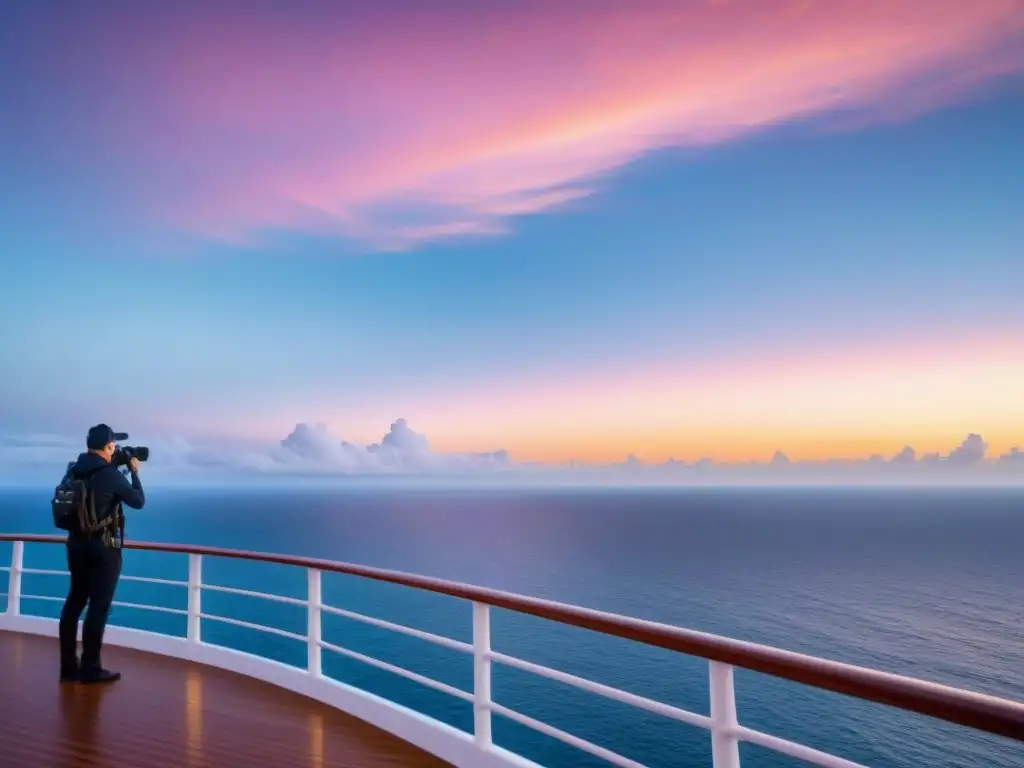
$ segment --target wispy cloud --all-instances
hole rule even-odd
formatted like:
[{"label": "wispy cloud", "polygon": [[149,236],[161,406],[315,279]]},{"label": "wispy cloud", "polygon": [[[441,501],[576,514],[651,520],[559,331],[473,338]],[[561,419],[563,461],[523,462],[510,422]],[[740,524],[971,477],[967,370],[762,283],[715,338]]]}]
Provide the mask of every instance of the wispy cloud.
[{"label": "wispy cloud", "polygon": [[876,120],[930,109],[1024,65],[1024,6],[1016,0],[763,0],[759,2],[571,1],[556,3],[391,2],[270,7],[263,5],[114,4],[63,13],[56,26],[22,11],[9,67],[40,91],[60,82],[64,100],[43,110],[27,89],[12,91],[13,109],[46,129],[14,137],[0,153],[34,149],[37,157],[74,155],[60,168],[85,205],[193,233],[242,241],[279,229],[342,235],[385,248],[404,248],[423,240],[505,231],[508,217],[553,209],[586,196],[605,174],[656,148],[724,143],[779,123],[839,111],[864,112]]}]

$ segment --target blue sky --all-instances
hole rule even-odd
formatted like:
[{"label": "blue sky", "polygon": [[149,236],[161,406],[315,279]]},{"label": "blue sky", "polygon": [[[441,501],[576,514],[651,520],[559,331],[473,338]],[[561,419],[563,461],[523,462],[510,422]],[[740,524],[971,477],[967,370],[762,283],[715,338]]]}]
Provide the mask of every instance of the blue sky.
[{"label": "blue sky", "polygon": [[[777,115],[747,127],[762,110],[755,89],[737,95],[723,124],[682,121],[700,140],[654,138],[642,132],[580,134],[578,158],[533,153],[476,165],[440,165],[329,209],[357,182],[374,191],[392,174],[387,155],[336,161],[333,141],[371,135],[345,102],[325,114],[302,102],[293,117],[275,110],[275,92],[254,91],[251,100],[177,103],[177,81],[155,54],[116,76],[98,42],[72,42],[85,64],[74,74],[31,50],[31,41],[68,34],[73,18],[17,10],[7,27],[22,40],[0,56],[0,90],[11,106],[0,132],[0,241],[4,242],[0,415],[4,433],[77,435],[99,419],[150,437],[274,444],[301,422],[324,422],[340,437],[363,444],[375,441],[403,416],[439,450],[461,452],[509,448],[516,457],[546,461],[686,458],[768,459],[775,448],[806,459],[892,453],[905,444],[950,451],[971,431],[983,431],[996,455],[1024,442],[1024,411],[1008,379],[1024,369],[1024,81],[1004,55],[1023,20],[943,3],[933,33],[911,31],[914,2],[890,18],[939,51],[923,65],[891,49],[889,69],[862,75],[837,65],[830,78],[858,96],[806,108],[798,86],[822,53],[811,42],[843,19],[841,9],[808,21],[804,68],[763,86],[779,90]],[[438,157],[442,106],[404,92],[393,81],[347,82],[345,88],[378,86],[381,115],[411,110],[421,125],[399,148],[424,142],[424,157]],[[216,56],[239,79],[260,33],[243,28]],[[821,380],[806,416],[772,417],[800,405],[784,396],[787,380]],[[126,41],[150,33],[155,18],[110,4],[93,21],[116,9]],[[946,70],[935,61],[978,74],[939,99],[932,92]],[[287,207],[270,209],[249,191],[271,184],[296,191]],[[687,20],[720,25],[723,39],[759,33],[748,18]],[[923,404],[910,391],[911,375],[946,386]],[[457,103],[473,125],[473,85],[454,81]],[[403,37],[385,4],[372,21],[384,36]],[[878,396],[853,402],[842,385],[853,377]],[[279,71],[286,84],[304,73],[284,52]],[[865,45],[882,45],[881,26],[859,29]],[[601,62],[629,51],[602,38]],[[201,39],[186,84],[207,65]],[[725,388],[733,400],[701,403],[702,393]],[[959,26],[973,30],[962,43],[938,34]],[[575,71],[564,79],[567,92],[590,85]],[[383,119],[376,129],[404,137],[404,125]],[[341,162],[336,174],[317,177],[318,164]],[[727,421],[739,397],[747,422]],[[964,368],[977,372],[975,383],[952,382]],[[236,111],[253,121],[230,133]],[[519,55],[530,54],[531,42],[511,39]],[[514,179],[529,171],[529,189]]]}]

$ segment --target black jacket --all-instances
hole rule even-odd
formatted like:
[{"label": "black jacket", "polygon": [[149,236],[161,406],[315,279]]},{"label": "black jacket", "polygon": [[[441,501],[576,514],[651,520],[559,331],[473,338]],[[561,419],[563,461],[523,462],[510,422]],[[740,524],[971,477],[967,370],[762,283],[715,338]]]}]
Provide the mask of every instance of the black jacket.
[{"label": "black jacket", "polygon": [[93,475],[84,478],[94,497],[96,517],[99,520],[112,516],[112,528],[121,522],[121,503],[125,504],[135,509],[141,509],[145,503],[144,491],[138,474],[133,473],[131,482],[116,468],[99,455],[91,453],[82,453],[68,472],[74,475],[80,475],[99,468]]}]

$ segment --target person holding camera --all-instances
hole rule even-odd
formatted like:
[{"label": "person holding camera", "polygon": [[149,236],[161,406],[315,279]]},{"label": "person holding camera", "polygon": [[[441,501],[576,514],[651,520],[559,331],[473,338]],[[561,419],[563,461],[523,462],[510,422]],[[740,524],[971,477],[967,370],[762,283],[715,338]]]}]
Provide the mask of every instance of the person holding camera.
[{"label": "person holding camera", "polygon": [[[74,502],[83,512],[67,516],[66,524],[59,525],[68,531],[67,559],[70,576],[70,588],[62,610],[59,625],[61,682],[103,683],[119,680],[121,674],[103,669],[100,657],[103,636],[121,570],[124,527],[123,503],[137,510],[144,506],[145,496],[139,476],[140,459],[130,448],[118,449],[117,441],[129,438],[127,434],[114,432],[107,424],[100,424],[88,430],[86,450],[69,467],[61,488],[78,483],[82,497]],[[88,603],[88,608],[83,625],[81,663],[77,657],[77,632],[79,620]],[[118,465],[126,465],[130,471],[131,482],[118,470]],[[146,451],[140,458],[147,459],[148,449],[133,449],[139,452]]]}]

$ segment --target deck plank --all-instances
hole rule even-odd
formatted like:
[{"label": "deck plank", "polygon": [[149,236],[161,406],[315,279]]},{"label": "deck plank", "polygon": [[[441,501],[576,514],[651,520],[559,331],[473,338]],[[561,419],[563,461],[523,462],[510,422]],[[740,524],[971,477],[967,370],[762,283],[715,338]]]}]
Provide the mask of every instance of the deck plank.
[{"label": "deck plank", "polygon": [[123,673],[123,679],[110,685],[90,686],[58,683],[58,648],[56,639],[0,631],[0,764],[7,768],[102,768],[109,766],[120,768],[219,768],[289,766],[316,768],[441,768],[448,764],[360,720],[318,702],[247,677],[185,661],[108,646],[104,648],[104,664]]}]

